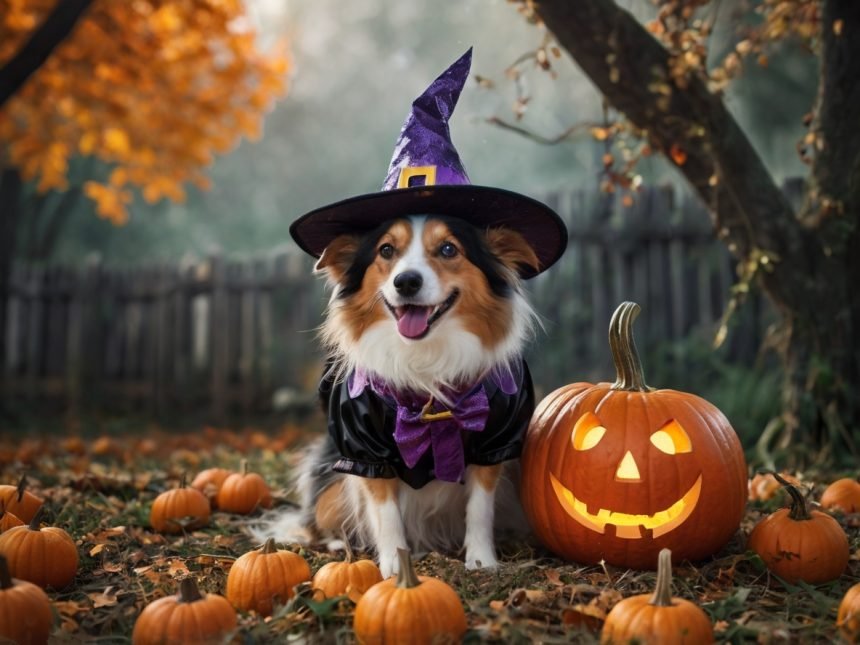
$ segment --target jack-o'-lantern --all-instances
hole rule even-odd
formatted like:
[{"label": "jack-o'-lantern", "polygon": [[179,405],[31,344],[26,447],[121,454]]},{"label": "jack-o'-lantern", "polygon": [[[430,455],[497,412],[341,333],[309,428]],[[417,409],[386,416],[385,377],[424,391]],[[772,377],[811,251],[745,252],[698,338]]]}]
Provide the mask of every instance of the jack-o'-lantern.
[{"label": "jack-o'-lantern", "polygon": [[616,383],[574,383],[554,391],[539,404],[530,423],[523,455],[521,497],[532,528],[545,545],[563,558],[582,563],[606,562],[615,565],[643,569],[655,569],[659,550],[669,547],[679,560],[698,560],[719,551],[738,529],[747,497],[746,465],[740,441],[723,414],[715,406],[695,395],[672,390],[655,390],[645,384],[641,363],[633,341],[632,324],[640,309],[635,303],[625,302],[617,309],[610,324],[609,342],[617,372]]}]

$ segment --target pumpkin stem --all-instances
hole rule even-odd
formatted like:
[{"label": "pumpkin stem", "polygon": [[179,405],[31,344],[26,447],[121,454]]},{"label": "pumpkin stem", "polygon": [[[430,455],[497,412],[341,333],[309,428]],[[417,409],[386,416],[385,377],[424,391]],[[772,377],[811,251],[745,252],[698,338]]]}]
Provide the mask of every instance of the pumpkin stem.
[{"label": "pumpkin stem", "polygon": [[187,472],[183,471],[180,477],[179,488],[183,489],[187,487]]},{"label": "pumpkin stem", "polygon": [[269,537],[261,548],[261,553],[265,554],[269,554],[276,553],[278,550],[274,537]]},{"label": "pumpkin stem", "polygon": [[178,602],[183,603],[190,603],[203,599],[194,577],[190,576],[181,580],[179,584]]},{"label": "pumpkin stem", "polygon": [[34,531],[39,531],[42,517],[44,512],[44,505],[37,510],[30,522],[28,528]]},{"label": "pumpkin stem", "polygon": [[0,555],[0,590],[5,590],[13,587],[13,582],[8,567],[7,559],[2,555]]},{"label": "pumpkin stem", "polygon": [[796,521],[810,520],[811,518],[806,500],[798,489],[776,472],[772,471],[764,471],[768,474],[772,475],[783,488],[787,491],[791,498],[791,504],[789,514],[789,518]]},{"label": "pumpkin stem", "polygon": [[413,565],[409,549],[398,548],[397,552],[399,564],[399,570],[396,581],[397,588],[412,588],[421,584]]},{"label": "pumpkin stem", "polygon": [[243,458],[240,462],[240,471],[243,475],[247,475],[249,471],[249,467],[248,460]]},{"label": "pumpkin stem", "polygon": [[27,481],[26,474],[23,474],[20,479],[16,489],[17,497],[17,501],[19,504],[22,500],[27,486]]},{"label": "pumpkin stem", "polygon": [[664,548],[659,552],[658,559],[657,575],[654,593],[649,600],[649,604],[653,606],[668,607],[673,605],[671,584],[672,576],[671,549]]},{"label": "pumpkin stem", "polygon": [[612,386],[613,390],[649,392],[654,390],[645,383],[643,370],[633,336],[633,322],[642,309],[636,303],[627,301],[622,303],[615,311],[610,322],[609,335],[609,343],[617,375],[616,381]]}]

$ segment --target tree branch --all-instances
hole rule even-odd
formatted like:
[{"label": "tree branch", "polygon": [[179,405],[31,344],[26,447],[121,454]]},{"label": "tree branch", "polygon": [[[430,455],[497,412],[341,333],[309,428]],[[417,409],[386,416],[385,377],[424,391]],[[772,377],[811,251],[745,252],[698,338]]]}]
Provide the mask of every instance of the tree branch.
[{"label": "tree branch", "polygon": [[802,254],[803,238],[791,207],[748,140],[718,96],[710,92],[701,78],[692,76],[684,89],[672,82],[669,71],[670,54],[631,14],[617,6],[613,0],[543,0],[534,6],[545,24],[613,106],[624,113],[637,127],[647,131],[653,145],[667,153],[674,145],[684,150],[685,160],[677,166],[711,209],[718,230],[742,258],[755,247],[781,259]]},{"label": "tree branch", "polygon": [[508,122],[496,116],[491,116],[486,119],[487,123],[515,133],[521,136],[543,145],[556,145],[561,143],[579,133],[586,130],[602,126],[592,123],[578,123],[570,126],[559,134],[552,137],[547,137],[527,129]]},{"label": "tree branch", "polygon": [[0,108],[22,87],[30,76],[41,67],[58,45],[67,37],[93,0],[59,0],[53,10],[31,36],[29,40],[0,70]]}]

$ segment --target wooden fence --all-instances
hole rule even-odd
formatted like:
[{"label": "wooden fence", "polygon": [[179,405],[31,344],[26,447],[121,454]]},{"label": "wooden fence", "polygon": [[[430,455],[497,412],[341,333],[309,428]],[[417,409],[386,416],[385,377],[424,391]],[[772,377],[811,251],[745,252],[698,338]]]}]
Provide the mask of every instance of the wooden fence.
[{"label": "wooden fence", "polygon": [[[314,335],[326,297],[320,281],[311,275],[311,260],[296,250],[247,260],[230,260],[216,256],[197,261],[135,269],[116,269],[92,262],[83,267],[15,265],[7,311],[6,364],[2,367],[2,394],[11,404],[128,407],[160,414],[203,411],[215,422],[230,415],[266,412],[277,406],[309,401],[322,362]],[[570,245],[559,264],[527,285],[547,330],[530,349],[529,360],[537,386],[543,391],[569,381],[611,377],[606,332],[612,311],[623,300],[636,300],[644,309],[635,333],[644,354],[661,343],[681,341],[694,332],[713,331],[734,280],[733,263],[722,245],[715,241],[708,218],[700,204],[663,188],[642,190],[632,207],[623,207],[615,196],[583,191],[545,196],[569,225]],[[734,355],[751,356],[763,326],[755,306],[753,319],[731,335]]]}]

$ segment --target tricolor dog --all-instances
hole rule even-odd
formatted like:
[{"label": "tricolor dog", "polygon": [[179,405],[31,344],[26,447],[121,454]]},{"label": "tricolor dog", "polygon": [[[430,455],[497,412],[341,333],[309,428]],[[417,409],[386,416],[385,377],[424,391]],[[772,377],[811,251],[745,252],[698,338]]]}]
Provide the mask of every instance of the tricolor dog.
[{"label": "tricolor dog", "polygon": [[[325,278],[332,292],[320,335],[329,359],[319,390],[328,415],[328,434],[307,453],[298,481],[302,502],[301,523],[319,540],[347,538],[374,550],[385,577],[397,571],[396,549],[464,551],[467,568],[495,566],[494,528],[500,520],[520,519],[515,490],[505,474],[505,464],[518,459],[534,403],[531,380],[522,353],[537,321],[521,284],[552,265],[565,249],[567,236],[563,223],[549,207],[521,194],[471,184],[450,139],[448,120],[469,72],[471,50],[434,81],[415,102],[401,132],[382,192],[352,198],[308,213],[292,224],[291,233],[301,248],[318,258],[315,270]],[[284,539],[295,518],[285,517],[266,531]]]}]

